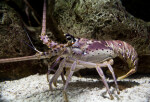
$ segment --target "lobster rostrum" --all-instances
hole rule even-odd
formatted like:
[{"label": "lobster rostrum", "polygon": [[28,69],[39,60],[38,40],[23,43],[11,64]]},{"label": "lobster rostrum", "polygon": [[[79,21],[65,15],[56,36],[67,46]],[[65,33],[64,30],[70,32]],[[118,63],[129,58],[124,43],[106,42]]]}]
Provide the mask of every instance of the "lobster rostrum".
[{"label": "lobster rostrum", "polygon": [[[49,83],[50,89],[51,90],[53,89],[51,84],[57,85],[56,83],[59,76],[61,76],[64,83],[64,87],[63,91],[65,99],[65,101],[68,101],[66,91],[66,89],[73,74],[75,72],[81,69],[88,68],[94,68],[96,69],[104,84],[111,99],[113,99],[112,93],[111,93],[107,82],[104,74],[102,70],[102,67],[108,67],[111,73],[115,83],[117,92],[119,93],[119,90],[116,77],[115,76],[112,66],[113,64],[113,60],[115,57],[119,57],[125,61],[126,61],[130,69],[126,74],[118,78],[118,79],[122,79],[136,72],[137,68],[138,61],[138,57],[136,52],[134,48],[126,42],[118,40],[101,41],[95,40],[91,40],[84,38],[76,38],[73,36],[69,34],[64,34],[68,42],[65,44],[59,44],[49,39],[47,35],[46,34],[46,0],[44,0],[43,13],[42,31],[40,37],[40,38],[43,42],[43,44],[45,44],[50,48],[48,52],[43,52],[39,51],[35,48],[34,48],[37,52],[37,54],[30,56],[20,57],[16,58],[0,59],[0,63],[2,63],[20,61],[28,60],[41,59],[51,58],[51,57],[55,56],[57,57],[53,65],[48,68],[47,78]],[[51,79],[49,81],[49,76],[48,76],[53,69],[55,73]],[[66,81],[65,79],[63,73],[64,67],[66,70]],[[59,66],[57,70],[55,72],[54,68],[59,62]]]}]

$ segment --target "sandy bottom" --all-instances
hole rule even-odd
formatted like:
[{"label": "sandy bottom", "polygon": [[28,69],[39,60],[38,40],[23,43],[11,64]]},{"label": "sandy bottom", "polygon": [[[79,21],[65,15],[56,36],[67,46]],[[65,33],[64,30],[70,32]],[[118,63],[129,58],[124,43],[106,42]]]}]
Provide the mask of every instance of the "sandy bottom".
[{"label": "sandy bottom", "polygon": [[[99,78],[90,78],[92,77],[86,78],[81,78],[73,76],[72,80],[69,84],[67,93],[68,95],[69,102],[150,102],[150,75],[135,75],[133,76],[125,79],[118,82],[120,90],[121,90],[119,95],[117,94],[115,89],[114,87],[114,83],[112,79],[107,79],[110,87],[111,92],[113,93],[114,99],[115,100],[110,100],[109,97],[108,92],[107,94],[106,89],[104,86],[102,82]],[[32,75],[22,79],[10,81],[0,82],[0,102],[50,102],[63,102],[64,100],[62,91],[63,87],[63,85],[61,81],[61,78],[58,79],[58,86],[56,89],[54,86],[54,90],[53,92],[49,91],[49,87],[47,82],[46,75],[41,75],[35,74],[37,75]],[[49,76],[52,77],[52,76],[53,75]]]}]

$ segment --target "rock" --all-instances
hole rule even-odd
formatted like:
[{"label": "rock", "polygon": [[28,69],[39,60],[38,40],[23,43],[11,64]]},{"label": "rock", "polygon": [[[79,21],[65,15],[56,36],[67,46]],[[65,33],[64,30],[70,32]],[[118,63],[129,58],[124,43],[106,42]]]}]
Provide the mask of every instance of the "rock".
[{"label": "rock", "polygon": [[[8,58],[19,57],[23,56],[34,55],[35,53],[36,52],[24,43],[25,42],[30,43],[28,38],[24,29],[22,20],[18,14],[10,7],[4,3],[1,2],[0,4],[1,10],[1,12],[0,12],[2,16],[0,18],[1,19],[0,26],[0,58]],[[40,61],[23,61],[25,62],[20,62],[10,63],[0,64],[0,80],[11,79],[15,79],[20,78],[33,74],[40,72],[41,73],[47,70],[47,69],[46,67],[44,68],[43,69],[41,65],[40,67]]]}]

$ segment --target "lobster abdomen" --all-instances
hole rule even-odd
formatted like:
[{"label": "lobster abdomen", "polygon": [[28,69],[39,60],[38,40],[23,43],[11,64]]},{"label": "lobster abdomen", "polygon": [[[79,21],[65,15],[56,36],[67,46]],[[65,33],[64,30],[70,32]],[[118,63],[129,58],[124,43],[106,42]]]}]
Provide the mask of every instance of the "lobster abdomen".
[{"label": "lobster abdomen", "polygon": [[[135,72],[136,72],[138,63],[138,57],[137,53],[133,47],[129,44],[123,41],[117,40],[113,40],[111,41],[107,41],[105,42],[109,45],[108,46],[112,48],[119,58],[120,58],[127,62],[129,69],[133,71],[132,72],[128,74],[130,74],[131,74]],[[126,75],[128,76],[130,75]]]}]

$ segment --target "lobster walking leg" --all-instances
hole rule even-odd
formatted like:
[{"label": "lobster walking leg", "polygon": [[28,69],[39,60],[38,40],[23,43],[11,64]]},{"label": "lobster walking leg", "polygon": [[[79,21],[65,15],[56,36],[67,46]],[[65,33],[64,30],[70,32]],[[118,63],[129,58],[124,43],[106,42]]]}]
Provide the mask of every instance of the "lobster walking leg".
[{"label": "lobster walking leg", "polygon": [[107,65],[113,77],[116,87],[117,93],[119,94],[120,93],[117,82],[114,72],[114,71],[111,65],[109,64]]},{"label": "lobster walking leg", "polygon": [[75,60],[71,67],[70,72],[67,78],[66,83],[65,83],[63,92],[64,96],[66,102],[68,102],[67,93],[66,94],[66,89],[69,83],[69,81],[70,81],[73,74],[75,70],[77,63]]},{"label": "lobster walking leg", "polygon": [[52,89],[52,83],[56,86],[57,86],[56,83],[57,79],[61,74],[63,72],[63,68],[64,68],[66,62],[66,58],[64,58],[60,63],[59,67],[56,72],[52,78],[49,83],[50,89],[51,91]]},{"label": "lobster walking leg", "polygon": [[113,99],[113,97],[109,89],[109,87],[104,74],[101,68],[99,68],[101,67],[97,65],[96,68],[97,71],[100,76],[101,77],[104,84],[106,88],[109,95],[110,95],[111,99]]},{"label": "lobster walking leg", "polygon": [[58,63],[60,61],[60,57],[58,57],[55,62],[52,66],[49,64],[48,65],[47,80],[49,83],[49,75],[51,71],[56,72],[56,70],[54,70],[54,68]]},{"label": "lobster walking leg", "polygon": [[[47,80],[49,83],[49,75],[51,71],[56,72],[56,70],[54,70],[54,68],[59,62],[61,58],[62,57],[58,57],[55,62],[52,66],[48,64],[48,69],[47,76]],[[63,79],[63,84],[65,84],[65,80],[63,72],[61,74],[62,81]]]},{"label": "lobster walking leg", "polygon": [[61,58],[62,57],[58,57],[55,62],[52,66],[48,67],[48,72],[46,73],[50,74],[51,71],[54,71],[54,67],[57,65]]},{"label": "lobster walking leg", "polygon": [[[98,73],[102,79],[103,82],[109,94],[111,99],[113,99],[113,97],[109,89],[109,86],[108,85],[105,77],[102,70],[101,71],[101,67],[109,67],[109,69],[112,73],[116,86],[117,89],[118,87],[118,83],[117,85],[116,79],[114,75],[114,71],[113,71],[111,66],[110,66],[112,63],[111,59],[110,61],[106,61],[103,63],[98,64],[89,62],[85,62],[85,61],[78,60],[79,64],[85,66],[86,67],[90,67],[88,66],[92,67],[90,68],[95,67]],[[119,90],[119,89],[118,88],[118,90]]]},{"label": "lobster walking leg", "polygon": [[63,71],[61,74],[62,81],[63,79],[63,81],[64,86],[66,82]]}]

